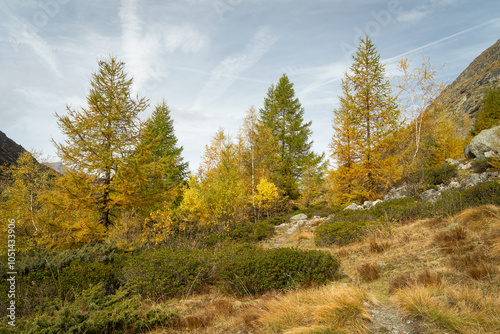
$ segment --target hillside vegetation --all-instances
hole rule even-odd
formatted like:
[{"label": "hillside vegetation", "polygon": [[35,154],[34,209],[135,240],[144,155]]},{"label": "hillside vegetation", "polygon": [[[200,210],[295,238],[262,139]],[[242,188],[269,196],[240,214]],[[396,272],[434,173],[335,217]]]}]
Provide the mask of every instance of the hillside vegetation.
[{"label": "hillside vegetation", "polygon": [[[398,63],[401,74],[393,87],[373,43],[368,36],[361,40],[352,63],[343,80],[339,107],[334,110],[330,160],[312,150],[311,123],[304,120],[304,110],[286,73],[270,86],[261,109],[250,107],[235,138],[221,128],[207,145],[198,170],[191,173],[181,154],[167,102],[160,101],[146,120],[140,118],[150,105],[145,97],[132,98],[132,79],[124,72],[125,64],[114,58],[99,61],[97,71],[93,73],[86,106],[55,115],[65,141],[54,143],[65,170],[60,174],[49,171],[27,152],[20,152],[15,165],[2,167],[0,183],[0,214],[4,231],[0,236],[0,247],[9,260],[1,263],[0,304],[8,316],[0,324],[1,333],[338,333],[500,333],[500,192],[498,155],[467,161],[461,158],[468,139],[459,135],[468,122],[435,100],[444,87],[434,81],[436,73],[427,59],[416,69],[404,58]],[[498,89],[491,88],[481,107],[474,133],[499,124]]]}]

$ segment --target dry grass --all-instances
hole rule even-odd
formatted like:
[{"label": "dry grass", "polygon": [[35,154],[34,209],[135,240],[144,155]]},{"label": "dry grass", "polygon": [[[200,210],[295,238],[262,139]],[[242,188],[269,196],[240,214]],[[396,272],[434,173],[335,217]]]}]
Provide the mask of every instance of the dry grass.
[{"label": "dry grass", "polygon": [[385,240],[383,240],[375,236],[368,238],[369,242],[370,251],[376,253],[382,253],[389,249],[391,245],[391,243]]},{"label": "dry grass", "polygon": [[259,320],[264,333],[365,333],[367,329],[367,323],[370,318],[369,310],[366,303],[376,303],[373,297],[364,289],[352,286],[333,285],[312,289],[295,291],[268,302],[264,306],[264,310]]},{"label": "dry grass", "polygon": [[184,310],[179,319],[176,325],[176,327],[189,330],[193,330],[213,326],[218,321],[230,318],[235,311],[234,301],[226,297],[220,299],[210,300],[203,300],[185,301],[180,305]]},{"label": "dry grass", "polygon": [[407,289],[399,290],[395,296],[395,300],[398,305],[410,315],[419,317],[435,323],[440,327],[460,333],[468,334],[479,333],[500,333],[500,299],[498,295],[494,296],[489,294],[486,294],[477,289],[465,288],[461,286],[449,286],[442,284],[443,285],[428,287],[414,287]]},{"label": "dry grass", "polygon": [[455,219],[459,223],[474,229],[479,229],[486,226],[490,225],[494,222],[498,222],[500,219],[500,207],[492,205],[486,205],[477,207],[468,209],[457,215]]},{"label": "dry grass", "polygon": [[361,279],[362,280],[367,281],[371,281],[375,280],[379,278],[379,270],[378,265],[371,263],[365,263],[359,266],[358,265],[357,271]]},{"label": "dry grass", "polygon": [[[291,291],[285,294],[238,300],[225,297],[203,297],[200,301],[181,308],[180,318],[184,321],[177,329],[165,329],[165,333],[188,333],[205,334],[244,333],[260,334],[265,333],[309,334],[332,333],[366,333],[370,317],[369,304],[375,304],[375,298],[389,304],[393,303],[407,314],[422,319],[422,326],[427,327],[427,333],[500,333],[500,206],[483,206],[467,210],[454,217],[427,219],[400,225],[387,226],[374,232],[362,241],[341,247],[325,248],[320,249],[334,253],[340,258],[344,285],[340,284]],[[313,247],[313,239],[307,230],[289,236],[291,246]]]},{"label": "dry grass", "polygon": [[395,277],[390,281],[388,291],[389,293],[393,293],[400,290],[412,287],[426,286],[439,286],[443,281],[443,275],[441,272],[425,270],[415,275],[411,275],[407,274],[399,275]]},{"label": "dry grass", "polygon": [[303,240],[307,240],[312,239],[314,238],[314,234],[312,232],[308,232],[304,231],[300,233],[299,233],[296,238],[298,241]]},{"label": "dry grass", "polygon": [[468,234],[466,230],[461,226],[455,226],[442,231],[437,232],[433,237],[433,241],[435,245],[445,253],[449,254],[453,253],[457,251],[457,249],[462,249],[466,244],[466,239]]}]

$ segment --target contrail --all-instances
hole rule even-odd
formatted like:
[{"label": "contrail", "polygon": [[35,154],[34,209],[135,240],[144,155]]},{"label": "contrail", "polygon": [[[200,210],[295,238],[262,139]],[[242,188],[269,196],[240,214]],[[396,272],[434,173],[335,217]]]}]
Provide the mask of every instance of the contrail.
[{"label": "contrail", "polygon": [[[486,22],[469,28],[438,40],[419,47],[406,52],[396,56],[383,60],[383,63],[389,63],[395,60],[405,56],[419,51],[441,43],[448,40],[467,33],[482,27],[488,25],[492,24],[496,22],[500,22],[500,18],[496,18]],[[339,78],[331,78],[316,85],[307,88],[302,91],[301,94],[306,94],[317,89],[336,81],[340,80],[342,78],[338,77]]]},{"label": "contrail", "polygon": [[496,18],[481,24],[472,27],[451,35],[425,45],[406,52],[383,61],[384,63],[388,63],[392,61],[405,56],[413,53],[427,48],[441,43],[448,40],[453,38],[464,34],[477,29],[486,25],[488,25],[498,21],[500,22],[500,18]]}]

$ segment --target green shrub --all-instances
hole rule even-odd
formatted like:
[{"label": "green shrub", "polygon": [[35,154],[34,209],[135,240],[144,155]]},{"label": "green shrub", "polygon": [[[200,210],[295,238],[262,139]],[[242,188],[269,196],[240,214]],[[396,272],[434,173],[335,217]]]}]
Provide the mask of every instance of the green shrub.
[{"label": "green shrub", "polygon": [[500,86],[492,86],[485,94],[483,100],[483,104],[480,110],[477,114],[473,130],[470,132],[474,136],[478,134],[483,130],[491,128],[499,124],[500,120]]},{"label": "green shrub", "polygon": [[219,255],[220,268],[218,274],[219,283],[225,291],[231,292],[240,295],[258,294],[273,290],[283,291],[301,285],[307,285],[313,283],[324,283],[335,278],[340,263],[330,254],[318,251],[307,251],[287,248],[263,249],[249,245],[242,245],[229,250],[226,250]]},{"label": "green shrub", "polygon": [[472,166],[472,171],[475,173],[482,173],[487,172],[495,167],[492,165],[493,159],[491,158],[483,158],[481,159],[473,160],[471,164]]},{"label": "green shrub", "polygon": [[404,221],[420,219],[428,216],[434,214],[433,204],[429,202],[419,201],[412,197],[407,197],[405,198],[397,199],[380,203],[368,210],[377,221],[391,221],[402,222]]},{"label": "green shrub", "polygon": [[275,226],[279,225],[288,221],[288,219],[282,216],[274,216],[276,217],[272,217],[265,220],[264,221],[274,226]]},{"label": "green shrub", "polygon": [[19,255],[20,260],[18,263],[19,272],[24,274],[45,269],[60,269],[70,265],[72,262],[76,261],[98,263],[107,263],[112,262],[115,256],[119,251],[117,247],[108,243],[100,243],[102,244],[90,245],[92,246],[86,245],[80,248],[71,249],[59,251],[42,250],[32,251],[25,253]]},{"label": "green shrub", "polygon": [[123,271],[122,279],[124,283],[132,292],[137,293],[156,301],[163,301],[175,296],[183,296],[189,293],[201,292],[209,281],[213,274],[212,256],[205,251],[201,250],[174,250],[164,249],[153,251],[140,253],[130,257],[126,262]]},{"label": "green shrub", "polygon": [[[69,266],[59,269],[46,269],[30,272],[27,274],[17,276],[21,288],[18,291],[20,297],[17,303],[17,313],[20,315],[31,315],[44,309],[50,299],[56,297],[68,301],[74,300],[75,296],[83,291],[93,285],[102,284],[108,294],[114,293],[120,286],[119,276],[121,271],[121,264],[116,261],[112,263],[91,263],[81,262],[77,260],[72,262]],[[2,299],[1,304],[5,303]]]},{"label": "green shrub", "polygon": [[500,183],[494,181],[490,181],[475,186],[468,189],[456,189],[443,192],[442,196],[435,204],[436,212],[442,216],[449,215],[454,215],[468,208],[487,204],[500,205]]},{"label": "green shrub", "polygon": [[58,285],[61,292],[62,293],[73,291],[78,293],[88,288],[93,285],[102,284],[109,295],[119,288],[119,277],[118,277],[121,267],[116,263],[111,264],[97,263],[88,263],[77,261],[72,262],[68,267],[63,268],[58,275]]},{"label": "green shrub", "polygon": [[238,241],[244,241],[251,242],[249,241],[257,242],[269,237],[273,236],[275,232],[274,226],[268,221],[261,221],[256,223],[252,222],[247,222],[240,224],[234,225],[230,227],[229,236],[232,239]]},{"label": "green shrub", "polygon": [[435,186],[441,184],[448,183],[451,179],[457,175],[457,166],[455,165],[443,164],[438,166],[426,168],[424,174],[425,172],[425,180],[426,184]]},{"label": "green shrub", "polygon": [[367,224],[366,221],[361,220],[357,221],[332,221],[326,222],[316,228],[315,237],[315,241],[318,246],[343,245],[358,241],[359,241],[364,234],[364,228]]},{"label": "green shrub", "polygon": [[66,303],[56,298],[53,301],[53,306],[47,309],[41,314],[35,317],[24,320],[18,323],[18,329],[25,333],[94,333],[98,334],[105,333],[140,333],[158,326],[166,325],[175,320],[177,311],[170,311],[167,304],[158,305],[153,308],[149,308],[142,304],[139,297],[130,295],[127,290],[121,289],[112,295],[107,295],[102,283],[83,291],[72,303]]}]

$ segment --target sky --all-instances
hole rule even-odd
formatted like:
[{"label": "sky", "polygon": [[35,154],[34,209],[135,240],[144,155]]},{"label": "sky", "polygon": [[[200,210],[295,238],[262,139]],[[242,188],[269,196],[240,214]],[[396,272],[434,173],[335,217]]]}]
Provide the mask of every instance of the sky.
[{"label": "sky", "polygon": [[330,154],[328,146],[332,136],[332,110],[339,106],[340,83],[352,62],[352,55],[362,37],[367,33],[373,41],[390,78],[397,75],[396,66],[397,60],[406,57],[416,66],[426,57],[438,71],[438,80],[450,83],[483,51],[500,39],[500,1],[496,0],[172,0],[0,0],[0,131],[29,151],[40,151],[46,160],[59,161],[52,141],[62,142],[66,139],[58,128],[56,114],[65,115],[67,106],[74,109],[85,107],[92,73],[98,71],[98,62],[112,56],[125,63],[125,71],[133,80],[133,93],[148,98],[151,106],[140,117],[147,120],[156,105],[164,99],[170,108],[177,137],[192,171],[196,171],[206,146],[220,127],[234,139],[250,106],[261,109],[269,87],[285,73],[294,85],[295,93],[304,108],[304,121],[310,121],[314,152]]}]

